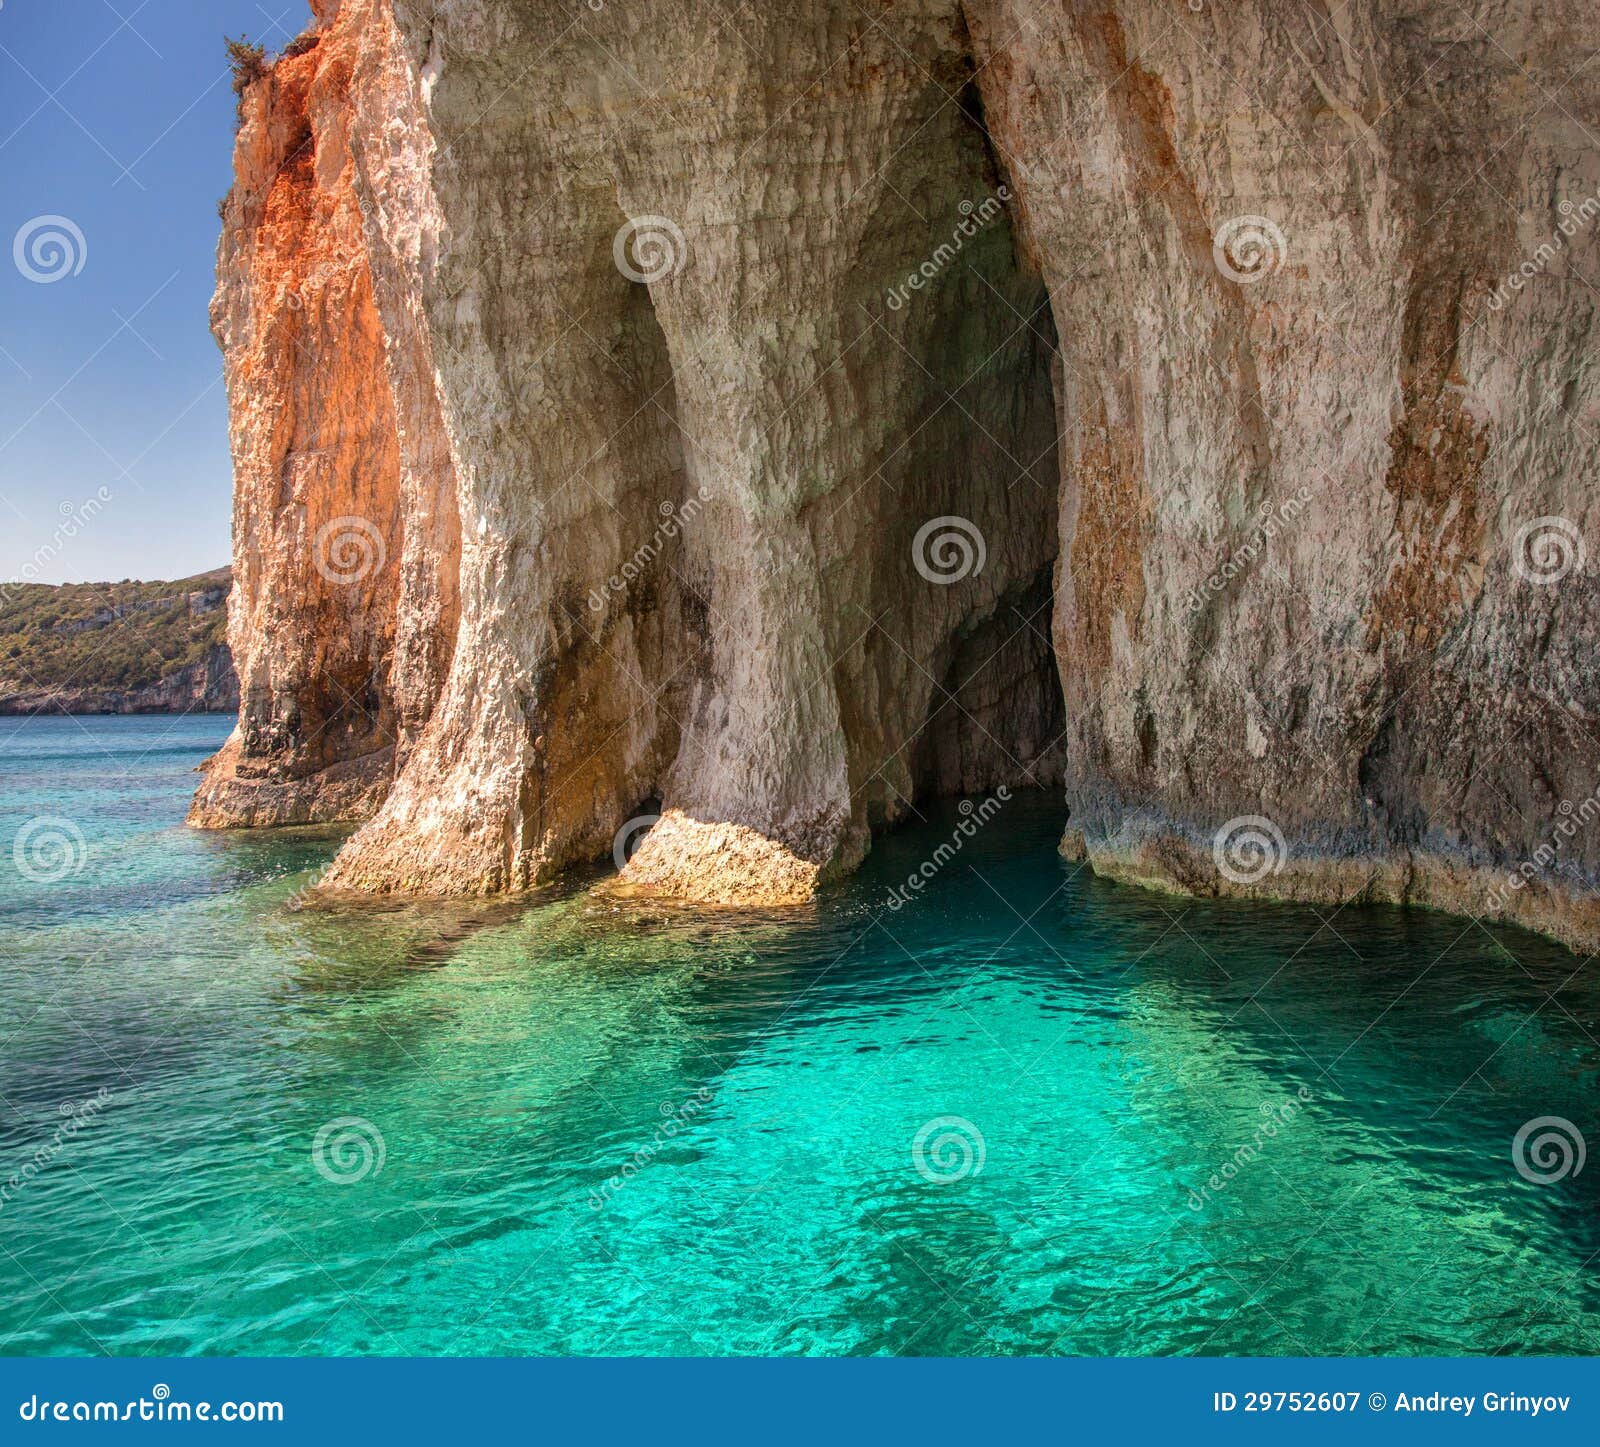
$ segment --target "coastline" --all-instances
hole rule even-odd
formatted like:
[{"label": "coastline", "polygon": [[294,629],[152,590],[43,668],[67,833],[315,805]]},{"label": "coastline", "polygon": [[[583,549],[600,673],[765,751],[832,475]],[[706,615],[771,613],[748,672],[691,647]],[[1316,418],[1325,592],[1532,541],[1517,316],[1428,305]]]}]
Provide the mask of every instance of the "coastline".
[{"label": "coastline", "polygon": [[1231,868],[1219,842],[1226,829],[1201,837],[1200,831],[1168,819],[1141,814],[1125,818],[1114,830],[1102,831],[1068,825],[1057,849],[1065,860],[1083,862],[1097,877],[1185,898],[1237,898],[1340,907],[1358,903],[1381,903],[1440,911],[1468,922],[1514,925],[1546,937],[1583,956],[1600,950],[1600,897],[1583,881],[1569,886],[1553,876],[1527,877],[1513,864],[1469,859],[1464,853],[1426,847],[1335,850],[1313,842],[1289,840],[1255,855],[1243,868]]}]

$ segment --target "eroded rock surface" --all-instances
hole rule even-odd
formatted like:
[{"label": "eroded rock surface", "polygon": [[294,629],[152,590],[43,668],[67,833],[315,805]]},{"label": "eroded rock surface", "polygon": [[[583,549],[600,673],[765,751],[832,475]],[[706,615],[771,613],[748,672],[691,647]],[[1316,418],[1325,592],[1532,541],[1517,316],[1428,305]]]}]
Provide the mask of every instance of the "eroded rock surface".
[{"label": "eroded rock surface", "polygon": [[[1403,0],[1312,6],[1011,0],[607,6],[540,0],[344,0],[247,95],[217,292],[238,462],[234,646],[245,694],[240,731],[195,808],[203,823],[372,812],[335,864],[336,884],[460,893],[516,889],[610,852],[626,820],[660,814],[622,872],[630,885],[717,903],[787,902],[848,867],[921,795],[1064,782],[1075,850],[1096,869],[1173,890],[1409,899],[1532,924],[1576,943],[1600,943],[1600,710],[1595,287],[1600,271],[1600,25],[1591,4],[1514,0],[1469,11]],[[353,515],[382,540],[383,565],[337,588],[315,567],[317,529]]]},{"label": "eroded rock surface", "polygon": [[1191,892],[1263,892],[1329,901],[1367,895],[1521,918],[1581,943],[1600,933],[1593,897],[1600,828],[1557,837],[1531,888],[1507,888],[1504,867],[1534,858],[1600,785],[1600,595],[1578,552],[1595,541],[1600,395],[1595,371],[1600,79],[1578,67],[1600,44],[1600,16],[1582,4],[1503,4],[1472,12],[1420,3],[1290,6],[1068,5],[1062,13],[1010,1],[976,9],[981,82],[997,150],[1012,161],[1026,247],[1044,272],[1062,339],[1062,548],[1054,627],[1072,734],[1069,792],[1079,839],[1095,869]]},{"label": "eroded rock surface", "polygon": [[[403,330],[380,316],[369,255],[372,230],[357,200],[351,146],[351,76],[362,47],[358,35],[313,31],[242,96],[235,186],[225,200],[212,324],[224,352],[235,472],[234,575],[229,632],[240,684],[240,725],[210,767],[189,815],[199,825],[298,823],[366,817],[383,797],[410,734],[419,730],[438,692],[454,636],[456,521],[452,489],[418,484],[416,458],[430,419],[404,390]],[[397,425],[396,397],[412,402]]]}]

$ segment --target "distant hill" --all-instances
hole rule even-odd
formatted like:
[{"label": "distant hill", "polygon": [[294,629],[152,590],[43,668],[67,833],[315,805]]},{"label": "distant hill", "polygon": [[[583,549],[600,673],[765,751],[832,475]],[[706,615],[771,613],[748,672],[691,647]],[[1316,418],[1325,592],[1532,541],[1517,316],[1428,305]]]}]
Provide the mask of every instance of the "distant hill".
[{"label": "distant hill", "polygon": [[231,569],[223,568],[182,580],[58,585],[17,584],[0,587],[0,716],[45,713],[150,713],[237,710],[238,685],[225,639],[226,601],[231,585]]}]

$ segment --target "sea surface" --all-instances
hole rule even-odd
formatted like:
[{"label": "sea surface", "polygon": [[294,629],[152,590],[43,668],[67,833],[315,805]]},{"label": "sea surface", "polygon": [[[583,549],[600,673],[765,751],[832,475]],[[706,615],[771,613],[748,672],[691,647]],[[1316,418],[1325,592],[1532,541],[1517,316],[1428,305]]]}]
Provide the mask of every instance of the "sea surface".
[{"label": "sea surface", "polygon": [[294,907],[338,843],[326,830],[204,835],[181,824],[196,765],[225,738],[225,718],[0,720],[0,1353],[156,1354],[1427,1354],[1600,1352],[1600,1163],[1574,1169],[1600,1139],[1600,976],[1595,965],[1536,937],[1428,912],[1189,902],[1100,882],[1056,856],[1060,801],[1019,796],[993,812],[946,806],[878,843],[864,870],[809,909],[755,916],[627,904],[584,882],[516,904]]}]

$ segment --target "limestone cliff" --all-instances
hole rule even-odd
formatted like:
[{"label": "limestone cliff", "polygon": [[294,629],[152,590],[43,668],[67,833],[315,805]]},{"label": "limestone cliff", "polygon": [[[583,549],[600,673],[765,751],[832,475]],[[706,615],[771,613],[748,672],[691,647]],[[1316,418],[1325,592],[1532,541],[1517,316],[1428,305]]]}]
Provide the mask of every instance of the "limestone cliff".
[{"label": "limestone cliff", "polygon": [[359,36],[316,31],[299,41],[242,95],[233,189],[225,200],[212,324],[224,353],[235,467],[234,576],[229,628],[241,689],[240,725],[209,771],[189,816],[198,825],[299,823],[365,817],[377,806],[407,746],[426,722],[447,667],[455,629],[457,528],[453,483],[429,433],[430,416],[409,397],[405,326],[382,316],[371,246],[373,228],[357,200],[352,152],[351,80],[360,56]]},{"label": "limestone cliff", "polygon": [[[1586,2],[1358,0],[1342,5],[982,0],[604,5],[564,0],[323,0],[314,29],[246,92],[214,313],[232,398],[237,484],[233,642],[244,691],[240,730],[195,806],[206,824],[369,814],[332,873],[343,886],[459,892],[516,889],[614,849],[628,820],[660,814],[622,871],[629,885],[725,904],[802,899],[925,795],[1008,784],[1065,787],[1071,848],[1099,870],[1177,890],[1419,900],[1600,944],[1599,603],[1592,566],[1600,410],[1595,293],[1600,243],[1600,19]],[[327,534],[367,542],[375,563],[330,580],[318,549]]]}]

